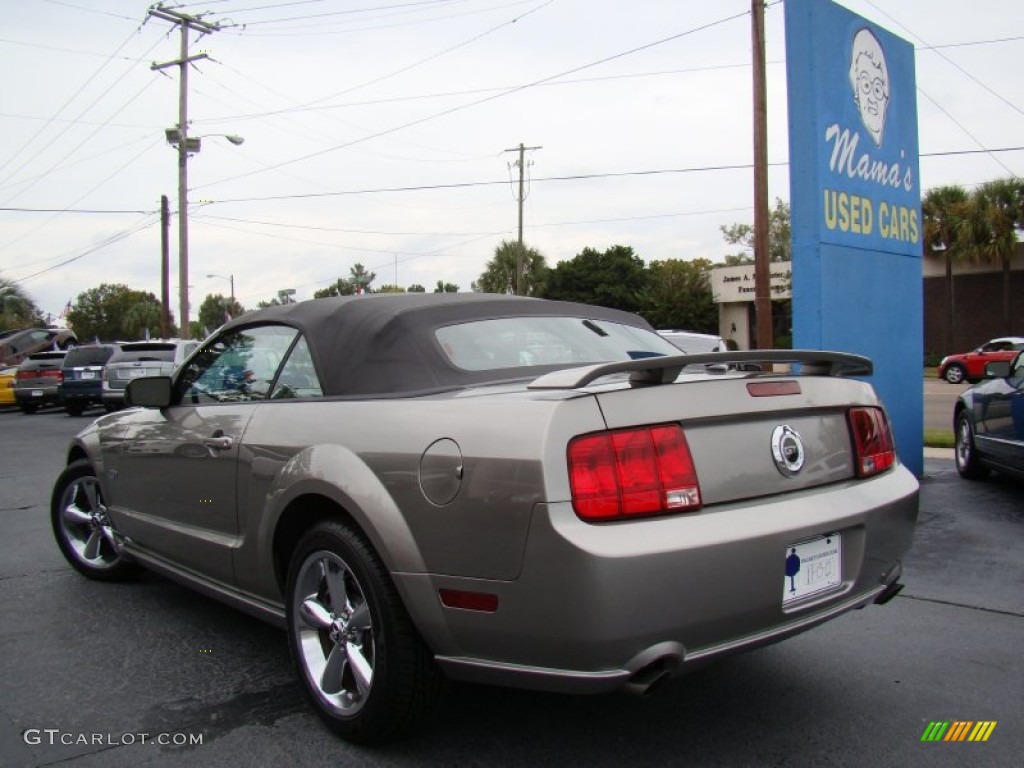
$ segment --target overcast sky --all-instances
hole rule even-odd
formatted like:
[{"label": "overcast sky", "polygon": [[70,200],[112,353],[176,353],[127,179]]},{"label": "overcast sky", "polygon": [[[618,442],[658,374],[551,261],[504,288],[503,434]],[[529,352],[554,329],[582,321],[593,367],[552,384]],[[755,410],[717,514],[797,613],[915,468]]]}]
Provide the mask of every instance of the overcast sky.
[{"label": "overcast sky", "polygon": [[[290,287],[301,300],[361,263],[376,274],[374,285],[451,282],[468,291],[501,240],[516,240],[516,146],[541,147],[528,152],[523,239],[555,265],[587,247],[632,246],[644,260],[707,258],[719,262],[728,251],[719,225],[752,221],[750,1],[744,0],[209,0],[167,6],[221,25],[218,32],[191,39],[190,54],[207,53],[189,72],[189,134],[208,137],[188,164],[192,319],[207,293],[229,293],[228,281],[206,275],[234,276],[237,297],[248,309]],[[56,314],[79,293],[107,281],[160,294],[160,197],[171,202],[172,310],[177,318],[177,156],[163,132],[178,123],[178,66],[155,72],[150,66],[179,58],[180,32],[136,0],[28,0],[5,3],[0,41],[4,75],[0,101],[0,275],[19,283],[45,312]],[[846,0],[842,4],[916,45],[922,189],[953,183],[967,186],[1024,173],[1024,150],[1024,135],[1024,96],[1019,73],[1024,54],[1024,19],[1018,0]],[[769,195],[789,200],[783,2],[772,2],[766,12],[769,106]],[[216,134],[242,135],[245,144],[236,147]]]}]

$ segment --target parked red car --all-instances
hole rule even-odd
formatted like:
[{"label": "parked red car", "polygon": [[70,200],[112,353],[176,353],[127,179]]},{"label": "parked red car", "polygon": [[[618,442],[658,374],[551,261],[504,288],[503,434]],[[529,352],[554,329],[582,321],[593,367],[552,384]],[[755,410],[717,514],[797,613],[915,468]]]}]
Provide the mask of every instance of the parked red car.
[{"label": "parked red car", "polygon": [[1008,362],[1014,359],[1019,351],[1024,349],[1024,338],[1008,336],[992,339],[971,352],[946,356],[941,362],[938,371],[938,377],[956,385],[964,381],[975,383],[985,378],[985,366],[991,362],[1004,361]]}]

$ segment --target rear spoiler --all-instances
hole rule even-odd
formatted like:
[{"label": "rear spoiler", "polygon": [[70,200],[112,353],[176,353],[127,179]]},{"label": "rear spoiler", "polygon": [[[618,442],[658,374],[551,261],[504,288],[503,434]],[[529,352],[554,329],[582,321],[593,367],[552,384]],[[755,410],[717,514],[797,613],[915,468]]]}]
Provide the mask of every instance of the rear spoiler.
[{"label": "rear spoiler", "polygon": [[632,384],[662,384],[674,382],[685,366],[699,365],[727,367],[731,364],[772,363],[800,363],[800,375],[855,376],[867,376],[873,374],[873,364],[869,358],[846,353],[811,350],[753,350],[651,357],[564,369],[540,376],[528,385],[528,389],[573,389],[583,387],[602,377],[618,373],[628,373]]}]

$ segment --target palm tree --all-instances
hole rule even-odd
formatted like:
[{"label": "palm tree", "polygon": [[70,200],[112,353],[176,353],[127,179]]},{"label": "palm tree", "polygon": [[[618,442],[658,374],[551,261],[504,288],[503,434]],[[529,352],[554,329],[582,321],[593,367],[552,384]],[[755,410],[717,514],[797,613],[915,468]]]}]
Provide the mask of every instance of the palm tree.
[{"label": "palm tree", "polygon": [[34,325],[42,325],[43,319],[40,310],[20,285],[8,279],[0,277],[0,330],[5,330]]},{"label": "palm tree", "polygon": [[946,351],[954,349],[955,303],[953,272],[953,262],[962,259],[968,249],[963,240],[966,230],[962,223],[970,214],[970,199],[966,189],[957,185],[938,187],[928,190],[922,202],[924,235],[923,244],[925,252],[943,252],[945,260],[945,277],[947,304],[946,309]]},{"label": "palm tree", "polygon": [[1003,278],[1003,319],[1004,333],[1011,334],[1011,263],[1016,246],[1018,229],[1024,228],[1024,181],[1015,177],[988,182],[978,187],[971,196],[974,210],[970,227],[973,233],[976,257],[987,262],[1000,264]]},{"label": "palm tree", "polygon": [[[519,243],[511,241],[503,241],[495,248],[494,257],[487,262],[484,273],[473,284],[473,290],[490,293],[513,293],[515,288],[515,275],[519,261]],[[523,276],[522,291],[523,295],[535,296],[541,294],[548,269],[544,256],[534,249],[523,246],[522,262],[523,268]]]}]

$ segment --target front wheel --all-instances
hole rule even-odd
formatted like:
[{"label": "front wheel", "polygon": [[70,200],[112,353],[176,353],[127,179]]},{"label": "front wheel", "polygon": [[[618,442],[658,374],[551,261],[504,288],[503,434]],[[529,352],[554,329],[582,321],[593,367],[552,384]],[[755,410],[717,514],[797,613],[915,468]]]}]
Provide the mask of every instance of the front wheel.
[{"label": "front wheel", "polygon": [[51,498],[51,523],[57,543],[63,555],[74,568],[87,577],[103,581],[122,581],[136,576],[140,569],[136,563],[129,560],[122,554],[120,537],[110,521],[99,481],[89,462],[79,461],[68,466],[57,479]]},{"label": "front wheel", "polygon": [[409,732],[431,711],[440,689],[441,678],[429,652],[412,623],[384,565],[366,541],[352,527],[337,521],[323,521],[304,535],[291,558],[287,584],[287,621],[289,645],[304,691],[325,723],[342,738],[359,743],[381,742]]},{"label": "front wheel", "polygon": [[963,366],[956,364],[949,365],[944,373],[944,377],[947,382],[953,384],[958,384],[963,382],[966,377],[966,371]]},{"label": "front wheel", "polygon": [[956,424],[955,447],[955,461],[958,472],[964,479],[977,480],[984,479],[989,473],[989,469],[983,466],[978,459],[974,438],[973,429],[968,414],[963,410],[957,417]]}]

